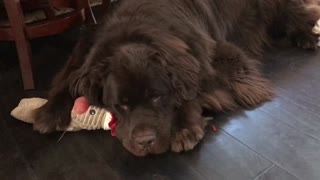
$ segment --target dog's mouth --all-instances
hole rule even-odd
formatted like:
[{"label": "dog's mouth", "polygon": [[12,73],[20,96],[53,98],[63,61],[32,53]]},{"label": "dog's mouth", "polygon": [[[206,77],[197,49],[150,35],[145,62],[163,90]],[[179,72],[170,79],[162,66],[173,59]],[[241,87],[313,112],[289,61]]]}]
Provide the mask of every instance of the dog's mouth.
[{"label": "dog's mouth", "polygon": [[132,154],[138,157],[143,157],[149,155],[147,154],[151,154],[150,148],[149,150],[148,148],[142,149],[138,149],[134,147],[134,146],[129,143],[125,143],[127,142],[125,141],[122,143],[125,148]]},{"label": "dog's mouth", "polygon": [[165,145],[158,142],[155,142],[155,143],[152,147],[148,148],[147,147],[142,149],[137,147],[131,143],[127,140],[123,140],[122,143],[125,149],[135,156],[139,157],[143,157],[149,155],[155,155],[165,153],[169,148],[170,147],[166,146]]},{"label": "dog's mouth", "polygon": [[149,154],[151,153],[147,150],[132,150],[126,149],[130,151],[129,152],[138,157],[143,157],[148,155]]}]

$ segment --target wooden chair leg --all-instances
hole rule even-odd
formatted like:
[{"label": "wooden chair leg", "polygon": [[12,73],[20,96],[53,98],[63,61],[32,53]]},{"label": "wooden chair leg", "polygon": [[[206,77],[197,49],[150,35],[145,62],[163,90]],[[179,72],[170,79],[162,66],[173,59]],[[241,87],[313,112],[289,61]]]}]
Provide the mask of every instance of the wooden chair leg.
[{"label": "wooden chair leg", "polygon": [[86,24],[97,24],[97,22],[91,7],[90,4],[89,0],[87,0],[87,4],[85,10],[84,8],[85,18]]},{"label": "wooden chair leg", "polygon": [[18,54],[21,72],[24,88],[26,90],[30,89],[34,89],[34,82],[32,69],[31,58],[31,52],[30,45],[25,33],[25,25],[24,18],[20,2],[20,0],[4,0],[5,6],[7,12],[11,27],[15,40],[17,50]]}]

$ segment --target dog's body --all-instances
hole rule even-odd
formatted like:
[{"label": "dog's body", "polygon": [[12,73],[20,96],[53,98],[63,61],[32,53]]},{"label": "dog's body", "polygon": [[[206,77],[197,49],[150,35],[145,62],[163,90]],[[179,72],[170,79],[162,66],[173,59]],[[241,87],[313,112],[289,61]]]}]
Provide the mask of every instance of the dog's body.
[{"label": "dog's body", "polygon": [[315,49],[318,38],[311,34],[311,30],[319,16],[314,10],[309,12],[302,1],[296,0],[270,0],[266,1],[250,0],[122,0],[114,11],[107,19],[103,26],[81,39],[64,69],[57,77],[50,92],[48,103],[37,111],[37,120],[33,128],[43,133],[65,128],[70,122],[69,115],[75,98],[84,94],[92,104],[108,108],[118,117],[117,136],[129,151],[138,156],[162,153],[169,149],[177,152],[190,150],[203,138],[206,122],[201,115],[204,108],[215,112],[233,110],[243,107],[251,108],[271,99],[272,92],[270,83],[260,75],[257,65],[264,47],[270,44],[271,36],[285,36],[301,47]]}]

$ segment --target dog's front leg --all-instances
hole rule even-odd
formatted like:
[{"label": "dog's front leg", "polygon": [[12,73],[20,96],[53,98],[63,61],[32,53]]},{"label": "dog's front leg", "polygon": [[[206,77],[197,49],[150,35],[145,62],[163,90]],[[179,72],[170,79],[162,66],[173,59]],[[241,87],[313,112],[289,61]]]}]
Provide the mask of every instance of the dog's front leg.
[{"label": "dog's front leg", "polygon": [[202,139],[204,135],[204,129],[207,123],[207,122],[202,116],[202,108],[198,102],[197,100],[193,101],[189,101],[184,103],[181,108],[177,118],[176,127],[174,130],[173,135],[171,139],[171,150],[175,152],[179,152],[192,150]]}]

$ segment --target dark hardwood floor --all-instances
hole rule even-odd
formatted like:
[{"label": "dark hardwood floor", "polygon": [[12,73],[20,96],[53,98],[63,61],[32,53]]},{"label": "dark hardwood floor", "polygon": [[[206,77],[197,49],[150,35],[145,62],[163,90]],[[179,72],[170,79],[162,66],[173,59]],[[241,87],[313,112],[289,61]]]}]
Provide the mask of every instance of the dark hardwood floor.
[{"label": "dark hardwood floor", "polygon": [[180,154],[171,153],[143,158],[134,157],[124,150],[120,143],[106,131],[84,131],[73,133],[68,133],[58,142],[61,132],[48,135],[41,135],[33,131],[30,125],[19,122],[9,115],[10,111],[16,106],[20,99],[25,97],[44,96],[54,74],[62,67],[77,39],[78,31],[77,28],[62,35],[33,41],[32,46],[36,81],[38,89],[33,91],[23,91],[14,43],[0,42],[0,179],[5,180],[22,179],[20,180],[83,179],[106,179],[115,180],[119,179],[154,180],[251,180],[320,180],[320,53],[310,52],[292,48],[275,48],[267,53],[265,60],[265,73],[275,84],[277,96],[273,101],[251,111],[240,112],[232,115],[218,115],[213,122],[218,128],[218,132],[212,132],[208,127],[208,132],[202,143],[192,152]]}]

